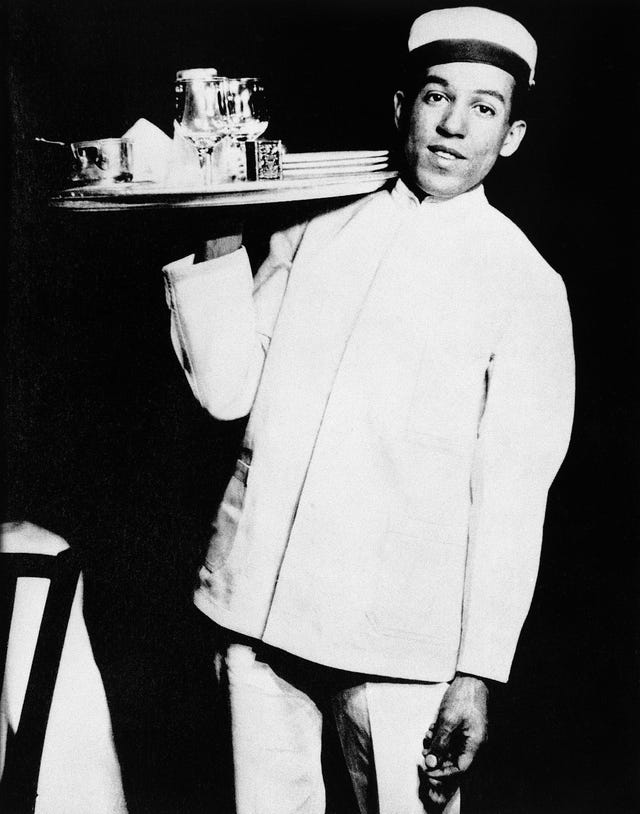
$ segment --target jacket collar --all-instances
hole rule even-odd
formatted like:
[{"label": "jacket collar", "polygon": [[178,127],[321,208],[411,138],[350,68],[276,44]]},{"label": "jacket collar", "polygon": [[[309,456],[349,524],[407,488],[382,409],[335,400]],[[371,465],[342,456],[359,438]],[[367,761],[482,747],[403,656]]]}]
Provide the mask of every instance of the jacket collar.
[{"label": "jacket collar", "polygon": [[427,215],[445,219],[465,217],[488,203],[486,197],[483,185],[450,199],[442,200],[426,195],[420,200],[400,177],[391,191],[392,198],[396,204],[409,210],[415,210],[419,208]]}]

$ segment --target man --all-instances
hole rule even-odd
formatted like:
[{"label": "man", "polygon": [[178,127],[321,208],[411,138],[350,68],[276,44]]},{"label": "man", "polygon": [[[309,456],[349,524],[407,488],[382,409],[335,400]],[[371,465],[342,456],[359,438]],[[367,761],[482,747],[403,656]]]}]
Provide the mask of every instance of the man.
[{"label": "man", "polygon": [[237,807],[239,812],[321,812],[325,809],[319,750],[323,715],[334,717],[361,812],[458,811],[458,783],[486,735],[487,680],[506,681],[535,583],[547,491],[567,448],[573,407],[573,360],[570,321],[563,283],[515,226],[487,203],[481,184],[499,157],[515,153],[527,128],[515,105],[533,82],[537,45],[516,20],[482,8],[431,11],[416,20],[410,32],[408,80],[395,97],[396,121],[404,146],[406,172],[391,191],[382,191],[272,237],[270,255],[253,279],[238,233],[220,234],[166,270],[174,342],[196,397],[214,415],[225,420],[250,414],[243,448],[218,513],[195,602],[222,629],[219,663],[229,690]]}]

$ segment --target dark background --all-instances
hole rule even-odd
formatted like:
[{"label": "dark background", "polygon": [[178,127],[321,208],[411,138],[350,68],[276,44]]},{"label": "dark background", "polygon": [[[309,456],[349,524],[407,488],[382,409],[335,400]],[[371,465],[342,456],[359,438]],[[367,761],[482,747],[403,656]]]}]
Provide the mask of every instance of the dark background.
[{"label": "dark background", "polygon": [[[170,132],[176,69],[211,64],[224,74],[263,74],[272,90],[273,114],[268,135],[282,138],[290,150],[392,147],[391,102],[409,23],[429,5],[413,2],[233,2],[229,0],[61,0],[12,0],[8,6],[8,272],[5,285],[5,519],[28,519],[63,535],[82,553],[87,581],[87,616],[109,697],[131,812],[186,814],[225,810],[224,720],[217,708],[210,662],[211,631],[197,623],[188,598],[210,518],[242,429],[241,422],[223,425],[206,416],[193,399],[170,347],[160,267],[177,256],[196,213],[78,213],[50,210],[46,198],[68,169],[55,149],[34,146],[33,136],[72,140],[120,135],[142,115]],[[566,281],[574,319],[577,360],[577,412],[572,447],[550,494],[539,583],[508,686],[494,693],[492,737],[468,786],[465,811],[531,814],[638,812],[638,482],[638,177],[638,14],[635,2],[549,2],[492,4],[522,19],[539,41],[540,59],[529,133],[519,153],[496,170],[486,187],[491,200],[517,222]],[[258,248],[269,229],[311,208],[280,205],[250,212],[248,232]],[[338,773],[333,808],[348,811]]]}]

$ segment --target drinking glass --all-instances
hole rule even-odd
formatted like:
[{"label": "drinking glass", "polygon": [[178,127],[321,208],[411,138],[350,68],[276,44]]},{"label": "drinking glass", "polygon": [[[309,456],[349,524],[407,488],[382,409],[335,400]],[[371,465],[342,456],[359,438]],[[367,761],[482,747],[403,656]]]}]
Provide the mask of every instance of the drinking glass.
[{"label": "drinking glass", "polygon": [[229,134],[237,141],[255,140],[267,129],[269,122],[268,102],[262,80],[256,77],[245,77],[243,78],[228,78],[227,83],[227,106],[229,125]]},{"label": "drinking glass", "polygon": [[178,72],[176,79],[176,119],[184,134],[197,148],[205,186],[212,186],[214,182],[213,150],[216,146],[229,132],[229,123],[227,107],[227,78],[218,76],[215,69],[191,69]]}]

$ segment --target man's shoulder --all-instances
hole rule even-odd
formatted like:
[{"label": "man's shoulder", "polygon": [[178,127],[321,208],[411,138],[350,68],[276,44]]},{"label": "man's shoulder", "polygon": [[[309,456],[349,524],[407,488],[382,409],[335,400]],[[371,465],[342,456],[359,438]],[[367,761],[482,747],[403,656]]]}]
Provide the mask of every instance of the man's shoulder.
[{"label": "man's shoulder", "polygon": [[344,229],[364,212],[379,209],[380,217],[374,216],[374,221],[382,220],[391,199],[388,190],[381,190],[358,198],[347,203],[332,203],[323,207],[307,218],[298,220],[284,228],[279,229],[271,236],[271,251],[278,244],[284,243],[290,256],[299,264],[302,259],[308,258],[325,249]]},{"label": "man's shoulder", "polygon": [[523,230],[508,216],[491,204],[487,204],[485,211],[485,236],[499,265],[511,276],[519,277],[523,283],[528,285],[535,284],[555,288],[562,282],[559,274],[543,256]]},{"label": "man's shoulder", "polygon": [[309,222],[307,231],[318,234],[325,232],[338,231],[364,211],[374,207],[384,208],[391,201],[390,194],[386,188],[360,197],[347,203],[333,203],[316,214]]},{"label": "man's shoulder", "polygon": [[280,227],[272,236],[272,240],[284,241],[292,246],[292,255],[296,257],[304,246],[305,251],[313,250],[324,247],[350,223],[364,211],[374,207],[379,207],[382,212],[391,199],[389,191],[384,189],[360,197],[347,203],[332,201],[319,209],[309,217],[302,219],[297,219],[286,226]]}]

